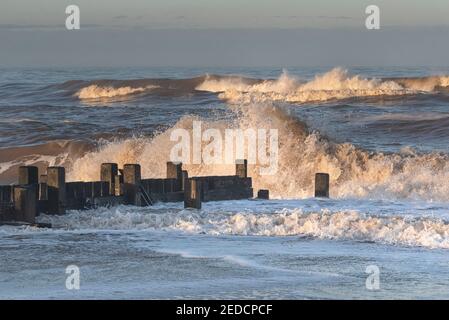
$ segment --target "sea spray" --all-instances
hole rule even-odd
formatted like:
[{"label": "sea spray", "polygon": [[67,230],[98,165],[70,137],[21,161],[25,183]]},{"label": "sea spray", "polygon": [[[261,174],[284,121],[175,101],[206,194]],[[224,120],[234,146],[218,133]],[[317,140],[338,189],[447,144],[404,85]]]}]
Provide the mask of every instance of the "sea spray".
[{"label": "sea spray", "polygon": [[[436,152],[424,154],[410,152],[387,154],[363,150],[349,143],[336,143],[324,137],[318,132],[310,132],[306,125],[294,116],[290,115],[286,109],[264,104],[245,106],[235,106],[233,109],[238,116],[235,120],[203,120],[203,129],[214,128],[223,132],[227,128],[276,128],[279,132],[279,144],[278,169],[275,175],[260,175],[259,164],[249,165],[249,174],[253,179],[254,189],[269,189],[273,198],[305,198],[313,195],[313,177],[316,172],[326,172],[331,175],[330,188],[331,197],[340,198],[357,197],[361,198],[416,199],[442,201],[449,201],[449,163],[448,155]],[[98,180],[98,168],[102,162],[116,162],[121,166],[127,163],[141,163],[143,177],[165,177],[165,164],[170,155],[170,150],[176,142],[170,141],[171,130],[178,128],[192,130],[194,121],[199,117],[186,116],[181,119],[171,128],[151,138],[135,138],[102,145],[99,150],[88,153],[75,161],[68,173],[69,180]],[[207,165],[203,163],[199,165],[185,165],[184,170],[188,170],[190,176],[200,175],[225,175],[234,174],[234,165]]]}]

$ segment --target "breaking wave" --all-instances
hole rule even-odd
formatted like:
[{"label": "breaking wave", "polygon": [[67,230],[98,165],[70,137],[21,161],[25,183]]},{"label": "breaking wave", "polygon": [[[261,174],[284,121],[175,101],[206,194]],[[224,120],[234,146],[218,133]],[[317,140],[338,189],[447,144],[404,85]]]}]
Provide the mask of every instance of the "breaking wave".
[{"label": "breaking wave", "polygon": [[230,79],[223,78],[219,79],[207,79],[196,89],[219,93],[219,97],[233,103],[253,103],[271,101],[279,101],[295,103],[318,102],[339,99],[344,99],[356,97],[389,96],[394,96],[424,92],[431,92],[438,88],[449,86],[449,77],[437,77],[385,79],[367,79],[358,75],[352,76],[345,70],[339,68],[335,68],[330,71],[321,75],[316,75],[314,79],[307,82],[290,75],[285,71],[277,80],[267,80],[254,84],[248,84],[246,80]]},{"label": "breaking wave", "polygon": [[145,92],[153,89],[158,88],[158,86],[148,85],[150,86],[133,88],[129,86],[116,88],[108,86],[104,87],[96,85],[91,85],[81,89],[75,94],[78,98],[83,99],[91,99],[106,98],[110,98],[120,96],[124,96],[132,94]]},{"label": "breaking wave", "polygon": [[156,79],[120,80],[70,81],[61,85],[62,89],[75,90],[74,96],[81,99],[111,98],[149,92],[153,94],[169,95],[190,94],[201,91],[218,93],[220,98],[233,103],[250,103],[280,101],[294,103],[321,102],[331,100],[359,97],[388,96],[398,96],[402,95],[433,92],[449,86],[449,76],[431,76],[425,77],[369,79],[358,75],[350,75],[345,69],[335,68],[325,73],[317,75],[310,81],[306,81],[291,75],[285,71],[276,79],[255,79],[241,76],[229,75],[206,75],[188,79]]},{"label": "breaking wave", "polygon": [[0,182],[9,184],[17,182],[17,171],[19,166],[28,165],[37,166],[41,172],[45,172],[47,167],[56,165],[67,166],[71,163],[72,159],[77,159],[86,153],[95,149],[95,145],[84,141],[68,140],[55,140],[44,144],[4,148],[0,148]]},{"label": "breaking wave", "polygon": [[[226,128],[238,128],[277,129],[279,138],[278,167],[274,175],[262,175],[260,169],[264,166],[259,163],[248,166],[249,174],[253,179],[254,189],[269,189],[272,196],[276,198],[305,198],[313,196],[313,180],[316,172],[328,172],[331,178],[331,196],[335,198],[411,199],[434,201],[449,201],[449,158],[448,154],[436,152],[421,154],[409,148],[390,154],[363,150],[349,143],[336,143],[324,137],[318,132],[310,132],[305,124],[290,114],[283,108],[260,104],[256,105],[233,107],[238,117],[234,120],[202,121],[202,131],[212,127],[223,133]],[[165,177],[165,163],[170,157],[170,151],[177,141],[170,141],[170,135],[173,129],[183,128],[192,134],[193,122],[201,119],[191,116],[182,117],[173,127],[150,138],[135,138],[104,144],[98,150],[90,152],[75,160],[67,176],[72,180],[89,180],[98,179],[100,164],[104,162],[117,162],[121,166],[127,163],[141,163],[143,177]],[[202,164],[183,164],[184,170],[188,170],[190,176],[234,174],[234,165],[212,165]]]},{"label": "breaking wave", "polygon": [[148,229],[170,231],[181,231],[191,233],[204,233],[212,235],[243,235],[272,236],[305,236],[326,239],[369,241],[394,245],[421,246],[431,248],[449,248],[449,223],[442,220],[430,218],[413,218],[402,216],[370,216],[353,210],[332,212],[326,208],[318,212],[304,212],[300,209],[283,209],[270,213],[238,212],[231,213],[211,212],[206,208],[201,212],[181,209],[158,212],[157,208],[142,208],[120,206],[112,208],[103,208],[87,211],[73,211],[66,215],[60,216],[40,216],[39,221],[50,222],[55,226],[71,230],[86,229],[114,229],[121,230],[125,229],[140,230]]},{"label": "breaking wave", "polygon": [[60,84],[55,87],[57,90],[61,90],[78,99],[98,99],[107,98],[109,99],[117,97],[132,96],[138,94],[151,94],[173,96],[189,94],[195,91],[195,87],[205,80],[205,76],[186,79],[145,79],[123,80],[95,80],[89,81],[77,80],[73,80]]}]

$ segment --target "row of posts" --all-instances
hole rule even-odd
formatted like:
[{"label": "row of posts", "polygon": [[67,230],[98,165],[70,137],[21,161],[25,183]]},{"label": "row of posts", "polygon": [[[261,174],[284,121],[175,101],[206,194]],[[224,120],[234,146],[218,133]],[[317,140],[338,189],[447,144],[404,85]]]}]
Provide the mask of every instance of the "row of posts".
[{"label": "row of posts", "polygon": [[[16,220],[34,223],[35,217],[38,213],[38,200],[47,200],[46,211],[50,214],[64,214],[66,209],[66,187],[65,168],[53,166],[47,168],[47,175],[39,176],[37,166],[21,166],[19,170],[19,185],[14,186],[14,204],[17,215]],[[123,170],[119,170],[117,163],[103,163],[101,167],[100,180],[109,183],[110,196],[123,196],[124,204],[142,205],[141,186],[141,167],[137,164],[125,164]],[[184,192],[184,207],[201,209],[201,180],[194,178],[188,178],[188,172],[182,170],[182,163],[167,162],[167,178],[174,178],[179,184],[179,189]],[[318,172],[315,176],[315,197],[329,197],[329,174]],[[236,175],[242,178],[247,178],[247,159],[236,162]],[[258,198],[269,199],[269,190],[258,190]]]},{"label": "row of posts", "polygon": [[[49,214],[64,214],[66,210],[67,197],[66,192],[66,179],[64,167],[51,166],[47,168],[47,174],[39,176],[37,167],[33,166],[21,166],[19,169],[19,177],[18,185],[14,187],[13,193],[14,207],[16,214],[15,220],[34,223],[35,217],[38,213],[39,200],[46,202],[45,211]],[[118,165],[114,163],[105,163],[101,165],[100,180],[109,183],[109,196],[118,196],[123,195],[125,204],[139,204],[140,198],[139,188],[141,177],[141,172],[140,165],[136,164],[125,164],[121,175],[119,174]]]},{"label": "row of posts", "polygon": [[[66,210],[67,197],[66,194],[66,179],[64,167],[51,166],[47,168],[47,174],[39,176],[37,167],[33,166],[21,166],[19,169],[19,177],[18,185],[13,187],[14,207],[16,214],[15,220],[34,223],[34,218],[38,213],[39,203],[45,201],[45,211],[49,214],[64,214]],[[125,165],[123,171],[123,175],[119,175],[118,164],[106,163],[101,165],[101,181],[109,182],[109,196],[119,195],[123,192],[127,203],[133,204],[135,200],[131,199],[131,193],[135,191],[133,185],[140,182],[140,165]],[[120,189],[123,183],[123,190]]]},{"label": "row of posts", "polygon": [[[193,178],[188,180],[187,186],[184,190],[184,208],[192,208],[201,209],[201,180]],[[329,174],[325,173],[317,173],[315,176],[315,197],[320,198],[329,198]],[[245,163],[241,165],[237,164],[236,169],[237,176],[242,177],[246,177],[247,174],[246,161],[245,159]],[[263,189],[258,190],[257,197],[259,199],[269,199],[269,190]]]},{"label": "row of posts", "polygon": [[38,212],[39,200],[47,200],[47,212],[56,214],[60,213],[64,213],[65,207],[65,171],[63,167],[47,167],[47,175],[42,175],[39,179],[38,168],[34,166],[20,166],[19,173],[18,185],[13,187],[13,197],[15,213],[15,220],[25,222],[34,223]]}]

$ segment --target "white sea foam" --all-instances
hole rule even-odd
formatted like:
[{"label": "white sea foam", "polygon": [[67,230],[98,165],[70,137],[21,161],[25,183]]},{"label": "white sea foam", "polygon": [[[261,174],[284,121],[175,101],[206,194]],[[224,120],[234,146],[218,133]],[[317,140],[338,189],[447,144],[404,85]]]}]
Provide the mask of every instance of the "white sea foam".
[{"label": "white sea foam", "polygon": [[104,86],[94,85],[90,85],[83,88],[76,92],[75,95],[80,99],[92,99],[107,98],[111,98],[119,96],[124,96],[147,91],[157,88],[159,86],[150,85],[143,87],[132,87],[128,86],[120,87]]},{"label": "white sea foam", "polygon": [[315,237],[321,239],[329,239],[367,241],[397,245],[420,246],[432,248],[449,248],[449,224],[442,220],[431,218],[410,217],[398,215],[368,215],[352,210],[332,211],[326,208],[316,212],[306,212],[299,208],[275,210],[271,213],[259,213],[247,209],[240,212],[221,212],[205,209],[200,212],[191,210],[171,209],[163,211],[159,209],[119,206],[111,209],[103,208],[86,211],[73,211],[63,216],[40,216],[40,221],[51,222],[54,226],[74,230],[92,229],[121,230],[144,230],[179,231],[196,234],[201,233],[212,235],[278,236],[302,236]]}]

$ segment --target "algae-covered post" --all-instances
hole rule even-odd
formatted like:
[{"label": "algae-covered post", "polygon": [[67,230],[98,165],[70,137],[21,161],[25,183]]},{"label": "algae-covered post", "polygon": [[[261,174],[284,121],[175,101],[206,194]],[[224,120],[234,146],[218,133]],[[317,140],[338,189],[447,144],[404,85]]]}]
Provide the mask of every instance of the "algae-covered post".
[{"label": "algae-covered post", "polygon": [[259,191],[258,189],[257,198],[260,199],[269,199],[269,190],[264,189],[260,189]]},{"label": "algae-covered post", "polygon": [[124,191],[123,189],[125,200],[125,204],[140,206],[141,204],[141,197],[140,193],[139,188],[141,181],[141,166],[138,164],[125,164],[123,169],[124,183]]},{"label": "algae-covered post", "polygon": [[115,182],[116,184],[115,178],[118,174],[118,165],[115,163],[102,163],[101,166],[100,180],[109,183],[109,194],[114,196],[115,192]]},{"label": "algae-covered post", "polygon": [[35,223],[35,219],[37,212],[36,184],[31,185],[21,186],[14,186],[14,211],[15,209],[14,220],[17,221],[31,223]]},{"label": "algae-covered post", "polygon": [[183,177],[182,172],[182,163],[178,162],[177,163],[173,162],[168,162],[166,163],[167,167],[166,178],[169,179],[176,179],[175,184],[175,190],[178,191],[182,190],[182,181]]},{"label": "algae-covered post", "polygon": [[38,186],[39,192],[39,200],[44,201],[48,199],[48,187],[47,185],[48,179],[47,175],[40,175],[39,180],[39,188]]},{"label": "algae-covered post", "polygon": [[240,177],[241,178],[247,178],[247,160],[245,159],[243,160],[236,160],[236,175]]},{"label": "algae-covered post", "polygon": [[201,182],[199,179],[192,178],[188,179],[187,179],[184,192],[184,207],[186,208],[190,208],[201,209]]},{"label": "algae-covered post", "polygon": [[38,184],[38,176],[39,178],[38,172],[38,168],[35,166],[20,166],[19,169],[18,185],[25,185]]},{"label": "algae-covered post", "polygon": [[184,170],[182,172],[182,179],[181,190],[184,191],[186,187],[186,185],[188,178],[188,171]]},{"label": "algae-covered post", "polygon": [[65,167],[47,167],[47,186],[48,208],[48,214],[64,214],[66,209],[66,192],[65,171]]}]

